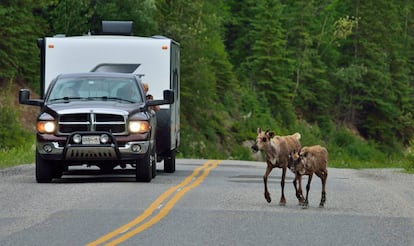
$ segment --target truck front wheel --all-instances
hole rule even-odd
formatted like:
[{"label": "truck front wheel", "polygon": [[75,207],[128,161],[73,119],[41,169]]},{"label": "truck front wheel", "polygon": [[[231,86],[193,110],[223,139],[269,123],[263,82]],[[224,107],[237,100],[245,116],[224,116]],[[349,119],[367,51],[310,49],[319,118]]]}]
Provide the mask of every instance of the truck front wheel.
[{"label": "truck front wheel", "polygon": [[46,160],[42,158],[38,152],[36,152],[36,181],[39,183],[50,183],[52,180],[54,175],[55,175],[51,161]]},{"label": "truck front wheel", "polygon": [[136,167],[136,181],[139,182],[150,182],[152,178],[152,171],[151,160],[150,155],[151,157],[151,151],[149,150],[141,159],[137,160]]},{"label": "truck front wheel", "polygon": [[151,157],[150,158],[150,162],[152,166],[152,178],[155,178],[157,173],[156,166],[157,160],[157,156],[155,144],[154,146]]}]

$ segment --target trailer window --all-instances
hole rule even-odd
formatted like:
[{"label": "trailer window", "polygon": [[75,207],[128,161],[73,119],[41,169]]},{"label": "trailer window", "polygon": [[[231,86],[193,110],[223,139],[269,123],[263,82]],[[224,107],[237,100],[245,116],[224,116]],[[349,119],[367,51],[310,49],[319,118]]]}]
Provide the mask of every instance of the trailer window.
[{"label": "trailer window", "polygon": [[128,73],[134,73],[140,65],[141,64],[110,64],[106,63],[104,64],[100,64],[91,70],[91,72],[109,72]]}]

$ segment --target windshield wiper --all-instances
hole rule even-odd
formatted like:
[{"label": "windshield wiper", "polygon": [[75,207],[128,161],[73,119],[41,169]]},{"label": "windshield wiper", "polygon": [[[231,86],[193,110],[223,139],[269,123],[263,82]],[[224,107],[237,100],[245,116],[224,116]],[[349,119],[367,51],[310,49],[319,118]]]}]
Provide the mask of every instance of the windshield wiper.
[{"label": "windshield wiper", "polygon": [[132,103],[136,103],[137,102],[129,99],[128,99],[116,97],[100,96],[102,97],[66,97],[50,99],[49,101],[51,102],[60,101],[66,101],[66,102],[71,100],[72,99],[90,100],[94,100],[99,99],[104,101],[109,100],[116,101],[120,101]]},{"label": "windshield wiper", "polygon": [[105,100],[109,100],[124,101],[132,103],[136,103],[135,101],[123,98],[117,97],[110,97],[106,96],[103,96],[99,97],[89,97],[87,98],[88,100],[101,99],[105,101]]},{"label": "windshield wiper", "polygon": [[71,99],[81,99],[81,97],[64,97],[62,98],[56,98],[48,100],[52,102],[53,101],[58,101],[62,100],[67,101]]}]

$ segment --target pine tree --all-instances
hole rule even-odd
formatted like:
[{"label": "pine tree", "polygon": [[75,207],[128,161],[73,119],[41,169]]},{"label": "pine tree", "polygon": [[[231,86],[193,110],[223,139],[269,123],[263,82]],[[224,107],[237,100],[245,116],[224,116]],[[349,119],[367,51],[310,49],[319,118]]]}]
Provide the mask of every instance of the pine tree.
[{"label": "pine tree", "polygon": [[296,83],[292,91],[294,98],[294,104],[299,116],[310,122],[318,124],[327,130],[329,129],[331,116],[330,109],[332,102],[331,94],[333,90],[332,85],[329,80],[327,66],[322,60],[320,50],[326,48],[321,40],[321,34],[325,33],[321,29],[325,24],[320,16],[324,16],[318,12],[326,6],[319,2],[302,0],[300,1],[286,2],[287,7],[284,12],[287,18],[283,25],[289,27],[287,35],[288,39],[287,48],[289,53],[289,57],[293,60],[293,71],[291,75],[292,80]]},{"label": "pine tree", "polygon": [[[407,122],[407,118],[412,117],[412,99],[409,97],[412,92],[408,75],[410,71],[405,68],[409,58],[405,56],[403,47],[401,44],[403,40],[403,28],[404,22],[399,16],[399,4],[383,0],[385,1],[363,1],[358,6],[361,18],[357,39],[358,53],[355,54],[357,61],[367,67],[367,72],[363,77],[363,81],[357,103],[361,105],[361,109],[358,111],[359,117],[358,127],[363,135],[368,138],[372,138],[380,142],[385,143],[392,147],[398,142],[397,138],[405,135],[403,142],[407,143],[412,138],[412,123]],[[407,130],[411,134],[407,136]]]},{"label": "pine tree", "polygon": [[[213,4],[200,1],[178,0],[180,1],[157,1],[159,31],[165,35],[173,38],[181,44],[181,74],[186,75],[181,77],[181,117],[182,135],[185,140],[192,142],[195,135],[199,136],[198,143],[193,145],[192,149],[186,149],[187,153],[195,150],[201,156],[224,151],[219,148],[232,145],[226,143],[234,140],[227,135],[238,116],[237,102],[239,97],[239,88],[232,70],[232,66],[228,59],[223,42],[223,24],[226,13],[226,5],[221,1],[217,1]],[[204,140],[210,144],[205,144]]]},{"label": "pine tree", "polygon": [[249,36],[254,38],[251,44],[251,53],[241,65],[245,69],[244,73],[249,80],[252,81],[258,91],[263,91],[269,104],[272,113],[277,120],[286,126],[294,125],[295,121],[295,114],[293,106],[291,102],[294,83],[290,79],[291,67],[287,58],[286,47],[286,40],[285,31],[282,26],[282,13],[283,7],[279,1],[269,1],[259,1],[252,9],[253,15],[251,18],[251,28],[249,32]]},{"label": "pine tree", "polygon": [[25,1],[24,4],[19,1],[7,1],[0,3],[0,21],[2,28],[0,28],[0,34],[2,38],[0,40],[0,80],[7,80],[13,78],[18,80],[23,79],[34,85],[38,82],[39,51],[36,45],[37,38],[43,34],[47,27],[45,21],[39,17],[40,8],[45,5],[42,1]]}]

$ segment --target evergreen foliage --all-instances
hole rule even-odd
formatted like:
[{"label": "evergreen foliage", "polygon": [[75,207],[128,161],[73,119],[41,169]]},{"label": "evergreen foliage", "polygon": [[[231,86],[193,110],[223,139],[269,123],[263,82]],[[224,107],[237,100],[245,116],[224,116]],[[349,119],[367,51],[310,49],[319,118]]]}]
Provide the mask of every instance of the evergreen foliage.
[{"label": "evergreen foliage", "polygon": [[[411,143],[414,136],[414,2],[403,0],[372,0],[358,1],[344,0],[298,1],[276,0],[217,0],[213,1],[197,0],[128,0],[124,1],[84,0],[25,1],[9,0],[0,3],[1,40],[0,45],[0,81],[25,80],[34,88],[38,87],[39,52],[36,46],[36,38],[57,34],[76,35],[99,32],[101,20],[134,20],[134,35],[163,35],[173,38],[181,44],[181,152],[183,157],[212,158],[249,158],[248,149],[241,147],[243,141],[255,139],[257,127],[272,129],[281,135],[298,131],[302,133],[304,144],[326,144],[336,160],[337,165],[346,167],[349,161],[357,160],[361,162],[377,161],[400,153]],[[12,124],[11,119],[17,117],[10,108],[2,106],[0,116],[2,124]],[[8,138],[17,133],[0,128],[0,136]]]},{"label": "evergreen foliage", "polygon": [[0,4],[0,36],[2,37],[0,40],[0,81],[7,81],[12,78],[23,79],[34,86],[38,84],[38,77],[39,51],[36,45],[36,41],[44,32],[47,26],[46,21],[39,16],[40,8],[44,5],[46,1],[11,1],[2,1]]}]

